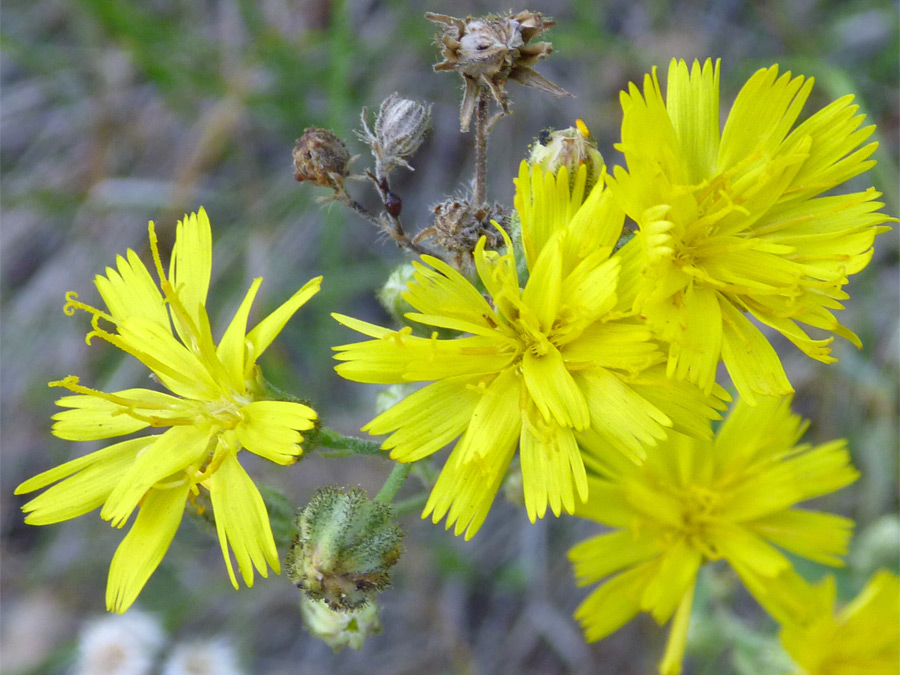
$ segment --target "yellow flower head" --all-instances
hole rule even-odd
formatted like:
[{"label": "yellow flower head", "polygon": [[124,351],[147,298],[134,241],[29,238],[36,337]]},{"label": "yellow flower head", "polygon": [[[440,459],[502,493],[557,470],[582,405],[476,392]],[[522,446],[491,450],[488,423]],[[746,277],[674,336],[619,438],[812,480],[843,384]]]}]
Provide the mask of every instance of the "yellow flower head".
[{"label": "yellow flower head", "polygon": [[35,476],[16,488],[17,495],[58,483],[23,506],[28,524],[44,525],[70,519],[102,506],[101,517],[121,528],[138,507],[138,515],[112,560],[107,590],[107,607],[121,613],[131,605],[164,555],[180,523],[186,501],[198,495],[201,486],[209,492],[221,546],[232,583],[238,588],[228,548],[232,550],[246,585],[253,584],[253,567],[267,577],[267,564],[278,573],[280,566],[266,510],[257,488],[236,459],[241,447],[279,464],[291,464],[301,453],[302,432],[313,428],[317,413],[301,403],[265,400],[256,362],[299,307],[320,290],[321,277],[312,279],[291,298],[247,333],[248,311],[263,279],[255,279],[218,345],[214,343],[205,306],[211,271],[212,245],[209,220],[203,209],[179,222],[168,276],[164,274],[152,222],[148,231],[159,285],[132,249],[94,281],[107,311],[81,303],[74,292],[67,295],[66,314],[82,309],[92,315],[92,330],[86,338],[99,337],[139,359],[172,394],[146,389],[130,389],[106,394],[83,386],[72,376],[50,384],[76,393],[56,401],[65,410],[54,416],[53,434],[66,440],[89,441],[126,435],[147,428],[168,428],[162,433],[125,440]]},{"label": "yellow flower head", "polygon": [[618,629],[640,611],[649,611],[661,625],[675,615],[661,673],[680,673],[697,571],[705,561],[726,559],[758,600],[766,607],[773,603],[768,596],[781,592],[774,579],[791,568],[791,561],[775,546],[824,564],[842,565],[838,556],[845,553],[853,522],[836,515],[793,508],[799,502],[837,490],[857,479],[843,439],[816,446],[796,444],[807,426],[790,411],[790,400],[766,397],[754,408],[739,400],[712,440],[699,440],[675,434],[651,449],[639,463],[609,452],[595,467],[600,477],[589,477],[590,499],[575,513],[615,529],[578,544],[569,552],[579,583],[589,584],[613,575],[584,601],[575,613],[590,641],[598,640]]},{"label": "yellow flower head", "polygon": [[848,95],[823,108],[791,131],[814,81],[782,73],[774,66],[756,71],[739,93],[722,131],[719,122],[719,64],[671,61],[665,99],[655,72],[645,77],[643,94],[633,83],[621,97],[624,113],[621,145],[628,168],[617,167],[611,189],[639,230],[622,251],[623,275],[639,280],[621,295],[669,346],[668,373],[711,388],[719,358],[723,359],[740,394],[751,403],[760,395],[780,396],[793,391],[775,351],[747,314],[782,334],[809,356],[825,363],[836,360],[830,355],[832,338],[813,339],[800,324],[837,334],[860,346],[858,337],[839,323],[831,311],[842,309],[848,277],[862,270],[871,258],[873,239],[889,218],[880,212],[879,193],[872,189],[846,195],[820,196],[873,166],[876,143],[864,144],[875,126],[861,127],[864,117]]},{"label": "yellow flower head", "polygon": [[619,320],[614,311],[619,262],[610,255],[625,216],[615,219],[612,204],[599,183],[582,205],[587,168],[581,166],[573,191],[565,167],[555,176],[523,165],[516,189],[529,278],[522,288],[510,239],[504,231],[507,252],[486,251],[483,237],[474,251],[475,267],[489,299],[460,273],[435,257],[423,256],[404,297],[417,311],[406,317],[423,324],[465,334],[453,339],[414,336],[408,326],[398,332],[337,314],[337,321],[375,339],[337,347],[338,373],[351,380],[373,383],[431,382],[363,427],[372,434],[392,433],[383,445],[395,460],[408,463],[426,457],[460,436],[431,494],[422,517],[432,514],[435,523],[447,515],[447,527],[471,537],[479,529],[518,446],[523,478],[525,504],[530,520],[544,516],[548,505],[557,516],[587,497],[587,481],[580,446],[603,452],[611,445],[635,455],[665,435],[665,428],[676,423],[703,435],[716,411],[696,387],[669,382],[661,371],[661,356],[645,327]]},{"label": "yellow flower head", "polygon": [[886,570],[880,570],[874,575],[856,598],[838,611],[835,611],[835,580],[831,575],[813,587],[797,577],[792,585],[796,596],[806,608],[805,616],[798,621],[784,623],[780,636],[782,644],[799,668],[798,675],[895,675],[900,661],[900,577]]}]

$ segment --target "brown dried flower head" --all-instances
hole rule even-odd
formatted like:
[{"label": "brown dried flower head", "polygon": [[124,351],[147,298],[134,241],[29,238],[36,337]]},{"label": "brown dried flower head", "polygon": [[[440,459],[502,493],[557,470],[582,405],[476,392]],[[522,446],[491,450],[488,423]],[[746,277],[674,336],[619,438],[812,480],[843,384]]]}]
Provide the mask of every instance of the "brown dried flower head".
[{"label": "brown dried flower head", "polygon": [[358,135],[363,141],[369,145],[376,160],[380,163],[385,174],[396,166],[402,166],[410,170],[415,170],[407,163],[406,158],[414,154],[421,144],[431,127],[431,106],[400,97],[397,93],[393,93],[381,103],[374,127],[374,132],[369,128],[367,119],[368,111],[364,108],[361,116],[362,130]]},{"label": "brown dried flower head", "polygon": [[504,83],[509,79],[556,96],[571,95],[533,70],[538,61],[552,53],[552,45],[548,42],[531,43],[532,39],[554,26],[555,22],[531,11],[523,11],[516,14],[492,15],[476,18],[468,17],[464,20],[442,14],[426,13],[425,17],[430,21],[444,25],[442,32],[435,37],[444,60],[433,67],[436,71],[453,70],[458,71],[465,81],[465,92],[460,115],[461,130],[467,131],[481,87],[486,86],[506,114],[510,110]]},{"label": "brown dried flower head", "polygon": [[505,209],[497,203],[485,203],[475,208],[467,199],[447,198],[434,207],[434,218],[433,225],[416,235],[416,241],[430,239],[454,255],[458,268],[472,260],[472,254],[481,236],[486,237],[486,248],[490,250],[495,249],[503,244],[503,239],[501,234],[491,221],[505,228],[508,215]]},{"label": "brown dried flower head", "polygon": [[336,190],[343,190],[343,181],[350,173],[349,168],[353,160],[345,144],[339,137],[329,130],[311,127],[304,130],[302,137],[297,140],[293,153],[293,161],[296,181],[309,181],[324,187],[330,187]]}]

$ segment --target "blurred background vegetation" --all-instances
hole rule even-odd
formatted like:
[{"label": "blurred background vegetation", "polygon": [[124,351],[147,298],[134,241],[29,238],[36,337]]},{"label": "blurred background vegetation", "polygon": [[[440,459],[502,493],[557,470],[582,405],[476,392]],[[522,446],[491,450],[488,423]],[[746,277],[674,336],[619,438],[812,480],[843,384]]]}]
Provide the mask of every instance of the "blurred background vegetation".
[{"label": "blurred background vegetation", "polygon": [[[147,258],[146,222],[154,219],[168,247],[177,217],[204,204],[213,223],[215,244],[210,313],[220,332],[254,276],[266,276],[255,310],[258,319],[315,274],[325,275],[323,291],[293,319],[264,360],[267,376],[284,389],[311,400],[329,426],[352,435],[371,416],[378,387],[346,383],[333,374],[330,346],[357,339],[328,316],[333,311],[386,322],[372,294],[404,255],[352,214],[314,203],[321,193],[292,179],[291,148],[306,126],[328,126],[363,153],[353,134],[362,105],[373,109],[391,92],[434,103],[435,131],[412,162],[415,173],[398,170],[394,178],[409,229],[426,228],[432,204],[465,188],[471,172],[470,137],[458,134],[459,79],[430,69],[439,60],[425,11],[475,15],[507,9],[505,2],[380,0],[5,0],[2,9],[2,97],[0,101],[2,193],[2,635],[3,673],[62,673],[69,667],[81,621],[102,612],[107,567],[121,535],[93,514],[57,527],[25,527],[13,490],[20,480],[95,447],[75,447],[48,434],[55,396],[45,383],[71,373],[102,389],[133,387],[148,376],[141,365],[100,342],[85,347],[88,318],[63,316],[64,292],[76,289],[88,303],[97,298],[91,279],[130,246]],[[259,581],[253,590],[231,591],[216,541],[186,519],[166,559],[144,591],[138,605],[160,616],[174,638],[222,634],[235,643],[248,673],[651,673],[667,634],[644,615],[598,645],[585,645],[571,614],[587,590],[575,588],[564,551],[594,529],[587,524],[551,518],[531,527],[522,510],[499,500],[481,533],[468,544],[408,514],[407,552],[397,567],[394,588],[381,595],[383,631],[360,651],[335,654],[303,629],[292,584],[283,577]],[[881,189],[889,213],[898,214],[898,15],[896,3],[882,0],[547,1],[527,6],[559,21],[549,36],[556,51],[537,70],[577,96],[559,101],[511,83],[514,114],[499,123],[491,140],[488,197],[511,205],[513,176],[528,145],[543,127],[566,127],[583,117],[611,164],[621,118],[618,91],[671,58],[723,58],[722,112],[753,70],[773,63],[818,80],[805,114],[849,92],[878,127],[879,166],[852,186]],[[841,320],[864,339],[863,351],[838,343],[839,363],[827,367],[804,359],[785,341],[777,343],[798,391],[795,408],[812,420],[809,441],[847,437],[864,478],[822,505],[857,518],[859,527],[848,569],[837,572],[843,598],[852,596],[876,565],[897,568],[898,242],[896,230],[879,238],[873,263],[850,284],[851,301]],[[781,673],[774,626],[739,589],[732,575],[715,566],[705,571],[686,667],[686,673]],[[249,461],[251,474],[277,486],[299,505],[323,482],[363,486],[373,495],[390,469],[379,457],[329,460],[314,457],[287,470]],[[362,201],[374,197],[362,183],[349,187]],[[811,579],[822,575],[821,568],[803,567]]]}]

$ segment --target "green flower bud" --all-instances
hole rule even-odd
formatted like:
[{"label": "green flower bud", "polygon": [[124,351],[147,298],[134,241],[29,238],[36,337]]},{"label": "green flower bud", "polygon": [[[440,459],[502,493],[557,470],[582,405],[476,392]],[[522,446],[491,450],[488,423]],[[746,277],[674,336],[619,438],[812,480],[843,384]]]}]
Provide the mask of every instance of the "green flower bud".
[{"label": "green flower bud", "polygon": [[416,270],[411,263],[404,263],[394,269],[383,286],[377,293],[377,298],[386,311],[397,321],[405,323],[405,314],[416,310],[402,297],[407,290],[408,283],[412,280]]},{"label": "green flower bud", "polygon": [[389,570],[401,556],[403,532],[395,520],[392,507],[388,504],[369,500],[364,490],[357,488],[342,490],[332,486],[324,486],[318,490],[307,505],[299,512],[297,522],[299,533],[288,553],[286,566],[291,579],[312,598],[322,600],[333,610],[354,610],[362,606],[390,584]]},{"label": "green flower bud", "polygon": [[357,610],[349,611],[337,611],[330,608],[324,601],[315,600],[305,595],[301,599],[300,607],[302,617],[310,633],[322,640],[338,653],[346,646],[359,651],[368,636],[381,632],[381,628],[376,601],[372,601]]},{"label": "green flower bud", "polygon": [[545,132],[533,144],[528,161],[530,165],[537,164],[546,172],[556,174],[561,167],[566,166],[570,180],[570,188],[574,183],[580,165],[586,165],[587,177],[585,192],[586,196],[602,174],[605,166],[603,158],[583,121],[578,119],[575,127]]}]

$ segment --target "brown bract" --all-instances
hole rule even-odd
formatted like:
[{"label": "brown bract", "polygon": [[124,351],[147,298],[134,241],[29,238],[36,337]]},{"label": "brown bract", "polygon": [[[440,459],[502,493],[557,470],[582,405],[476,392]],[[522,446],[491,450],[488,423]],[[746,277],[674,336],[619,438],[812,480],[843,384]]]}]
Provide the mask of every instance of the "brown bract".
[{"label": "brown bract", "polygon": [[475,207],[466,199],[447,198],[433,208],[434,216],[433,225],[420,232],[415,238],[415,242],[431,239],[454,255],[454,261],[459,268],[471,262],[474,249],[482,236],[486,236],[486,249],[491,250],[499,248],[503,243],[502,235],[492,221],[505,228],[509,214],[497,203],[486,203]]},{"label": "brown bract", "polygon": [[442,32],[435,37],[444,60],[433,67],[436,71],[455,70],[465,79],[465,92],[460,114],[461,130],[467,131],[481,88],[486,86],[506,114],[510,110],[504,83],[510,79],[558,97],[571,95],[533,70],[538,61],[552,53],[552,45],[548,42],[531,43],[532,39],[554,26],[555,22],[529,10],[515,14],[486,16],[477,18],[468,17],[464,20],[442,14],[426,13],[426,19],[444,26]]},{"label": "brown bract", "polygon": [[330,187],[336,190],[343,190],[343,181],[349,174],[349,168],[355,158],[351,156],[344,142],[330,130],[310,127],[304,130],[303,135],[297,141],[292,154],[296,181],[309,181],[324,187]]}]

